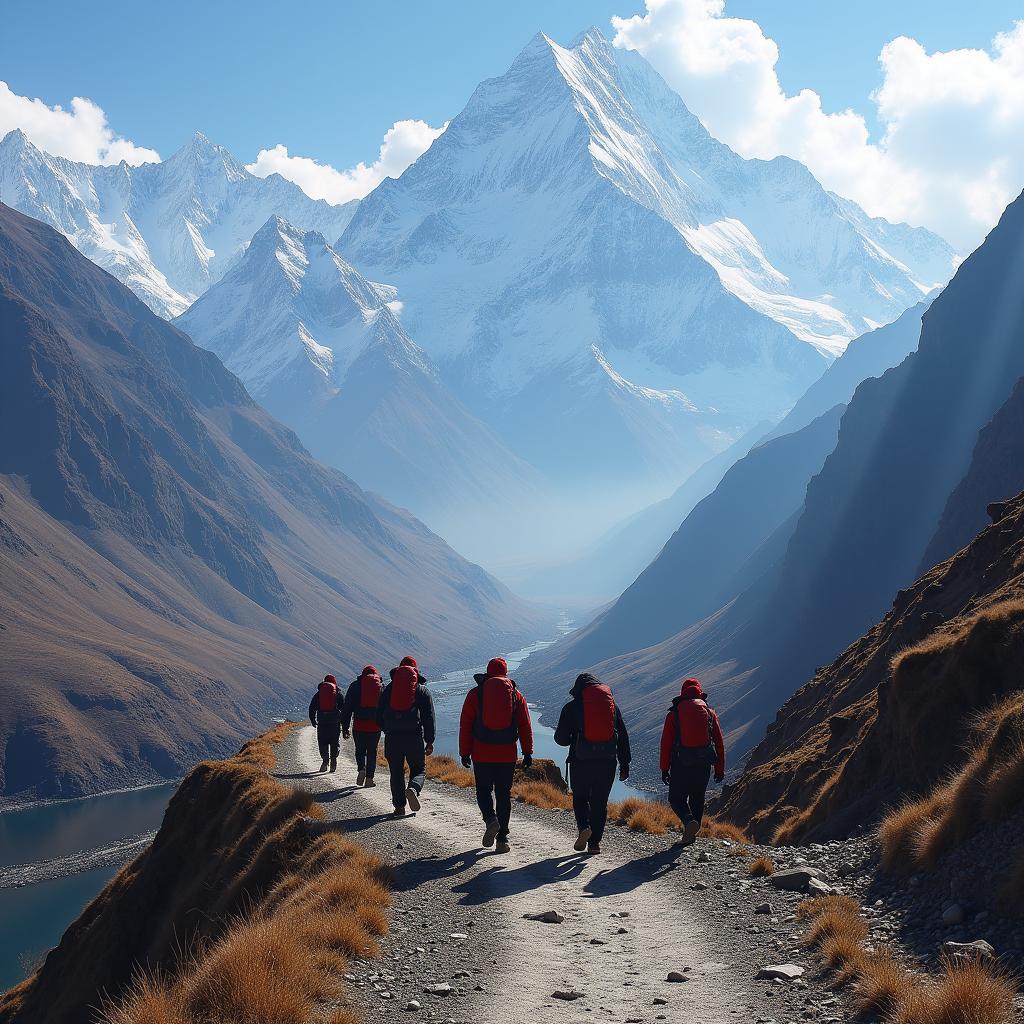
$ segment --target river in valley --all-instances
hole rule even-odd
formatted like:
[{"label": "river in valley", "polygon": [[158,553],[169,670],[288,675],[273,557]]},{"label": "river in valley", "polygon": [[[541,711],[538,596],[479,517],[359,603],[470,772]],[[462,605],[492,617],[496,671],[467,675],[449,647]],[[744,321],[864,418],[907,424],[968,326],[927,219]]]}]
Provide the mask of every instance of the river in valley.
[{"label": "river in valley", "polygon": [[[109,880],[127,857],[118,851],[127,849],[133,857],[158,827],[175,783],[54,803],[46,803],[0,813],[0,992],[18,982],[58,940],[66,927]],[[465,695],[474,684],[473,673],[482,669],[482,665],[449,672],[430,684],[437,716],[436,753],[458,756],[459,717]],[[534,709],[535,756],[550,758],[564,768],[565,750],[553,744],[553,727],[540,721]],[[506,655],[512,676],[528,656],[555,642],[547,639]],[[634,791],[618,780],[612,795],[619,800]],[[289,716],[305,719],[305,706],[292,711]],[[522,688],[529,698],[529,680],[524,678]]]}]

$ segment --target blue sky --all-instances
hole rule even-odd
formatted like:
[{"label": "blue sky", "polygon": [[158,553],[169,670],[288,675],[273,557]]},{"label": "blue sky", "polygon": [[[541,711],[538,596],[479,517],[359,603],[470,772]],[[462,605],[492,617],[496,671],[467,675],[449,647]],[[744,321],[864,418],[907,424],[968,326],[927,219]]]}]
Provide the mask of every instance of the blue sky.
[{"label": "blue sky", "polygon": [[[592,23],[608,30],[611,16],[640,13],[643,3],[560,0],[473,3],[412,0],[253,2],[178,0],[171,4],[118,0],[50,0],[44,3],[5,3],[0,41],[0,76],[16,92],[57,104],[81,94],[100,104],[117,132],[166,156],[198,127],[247,161],[275,142],[341,168],[375,157],[384,131],[400,118],[417,118],[438,125],[458,111],[479,80],[501,73],[536,29],[564,42]],[[991,0],[963,4],[916,0],[863,0],[855,5],[806,0],[729,0],[727,13],[756,20],[780,45],[779,76],[788,93],[808,86],[820,93],[828,109],[856,108],[875,126],[867,96],[879,83],[878,55],[884,42],[908,33],[932,50],[984,45],[1024,13],[1019,3]]]},{"label": "blue sky", "polygon": [[[398,174],[461,108],[479,80],[501,74],[537,29],[564,43],[593,23],[648,58],[716,136],[747,157],[788,155],[805,162],[826,186],[854,199],[872,214],[932,227],[964,250],[974,245],[1024,183],[1024,28],[1019,0],[975,0],[971,4],[912,0],[861,0],[857,5],[809,0],[521,0],[509,3],[442,0],[296,0],[287,6],[268,0],[178,0],[171,4],[121,0],[8,2],[0,31],[0,134],[20,126],[43,148],[92,163],[166,157],[199,129],[249,164],[259,173],[281,172],[311,193],[338,202],[363,194],[386,174]],[[78,96],[91,100],[68,116],[52,109]],[[377,156],[398,121],[389,155]]]}]

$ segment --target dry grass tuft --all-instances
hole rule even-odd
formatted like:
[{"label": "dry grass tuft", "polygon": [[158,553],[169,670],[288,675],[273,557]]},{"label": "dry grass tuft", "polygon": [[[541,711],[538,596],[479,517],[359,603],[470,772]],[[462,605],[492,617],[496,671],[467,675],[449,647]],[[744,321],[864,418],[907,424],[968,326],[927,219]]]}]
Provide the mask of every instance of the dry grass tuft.
[{"label": "dry grass tuft", "polygon": [[[240,772],[246,815],[264,826],[263,842],[256,842],[237,883],[245,896],[234,901],[236,911],[208,933],[191,932],[185,940],[186,953],[136,976],[122,997],[104,1007],[100,1019],[105,1024],[251,1024],[270,1020],[277,1024],[305,1024],[323,1017],[328,1005],[344,1000],[340,979],[351,957],[373,956],[378,953],[377,939],[387,931],[390,899],[385,869],[375,857],[336,830],[311,830],[305,813],[307,802],[265,774],[274,764],[273,745],[287,730],[279,729],[245,746],[235,759],[207,765],[207,772]],[[329,1022],[351,1024],[353,1016],[346,1009],[330,1011]]]},{"label": "dry grass tuft", "polygon": [[855,980],[855,993],[858,1005],[864,1014],[874,1014],[884,1017],[890,1016],[898,1005],[905,1003],[911,996],[918,981],[888,948],[882,947],[866,953],[858,966],[858,975]]},{"label": "dry grass tuft", "polygon": [[764,856],[760,856],[750,863],[747,868],[748,874],[754,877],[765,877],[773,874],[775,869],[775,863],[771,858]]},{"label": "dry grass tuft", "polygon": [[938,979],[928,984],[914,984],[897,1001],[887,1020],[887,1024],[1011,1024],[1015,1017],[1014,1010],[1015,989],[1009,979],[980,961],[946,962]]}]

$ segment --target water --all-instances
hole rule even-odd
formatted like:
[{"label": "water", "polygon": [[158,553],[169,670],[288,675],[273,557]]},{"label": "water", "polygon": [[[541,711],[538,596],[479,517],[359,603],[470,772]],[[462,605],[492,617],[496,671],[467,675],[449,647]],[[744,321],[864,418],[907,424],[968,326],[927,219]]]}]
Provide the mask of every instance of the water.
[{"label": "water", "polygon": [[[459,758],[458,739],[460,716],[466,693],[475,685],[473,674],[482,670],[482,666],[449,672],[436,681],[431,681],[430,688],[434,701],[437,731],[435,753]],[[534,705],[530,703],[534,740],[534,757],[550,758],[565,772],[566,748],[555,744],[553,728],[540,720]],[[536,642],[518,651],[505,655],[510,676],[514,676],[516,671],[528,656],[550,646],[554,640]],[[612,792],[613,798],[619,800],[638,793],[632,787],[616,778]],[[529,679],[519,680],[525,694],[529,696]]]}]

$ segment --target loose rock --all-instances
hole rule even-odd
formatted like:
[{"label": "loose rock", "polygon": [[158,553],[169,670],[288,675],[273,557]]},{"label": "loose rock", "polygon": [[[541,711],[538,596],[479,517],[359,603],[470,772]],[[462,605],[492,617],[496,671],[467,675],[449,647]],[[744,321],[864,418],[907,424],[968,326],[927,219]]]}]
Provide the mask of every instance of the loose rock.
[{"label": "loose rock", "polygon": [[794,964],[783,964],[764,967],[759,970],[756,976],[756,980],[794,980],[801,977],[804,972],[804,968]]},{"label": "loose rock", "polygon": [[554,910],[549,910],[539,913],[528,913],[523,915],[524,919],[543,923],[560,924],[564,922],[565,918],[561,914]]}]

